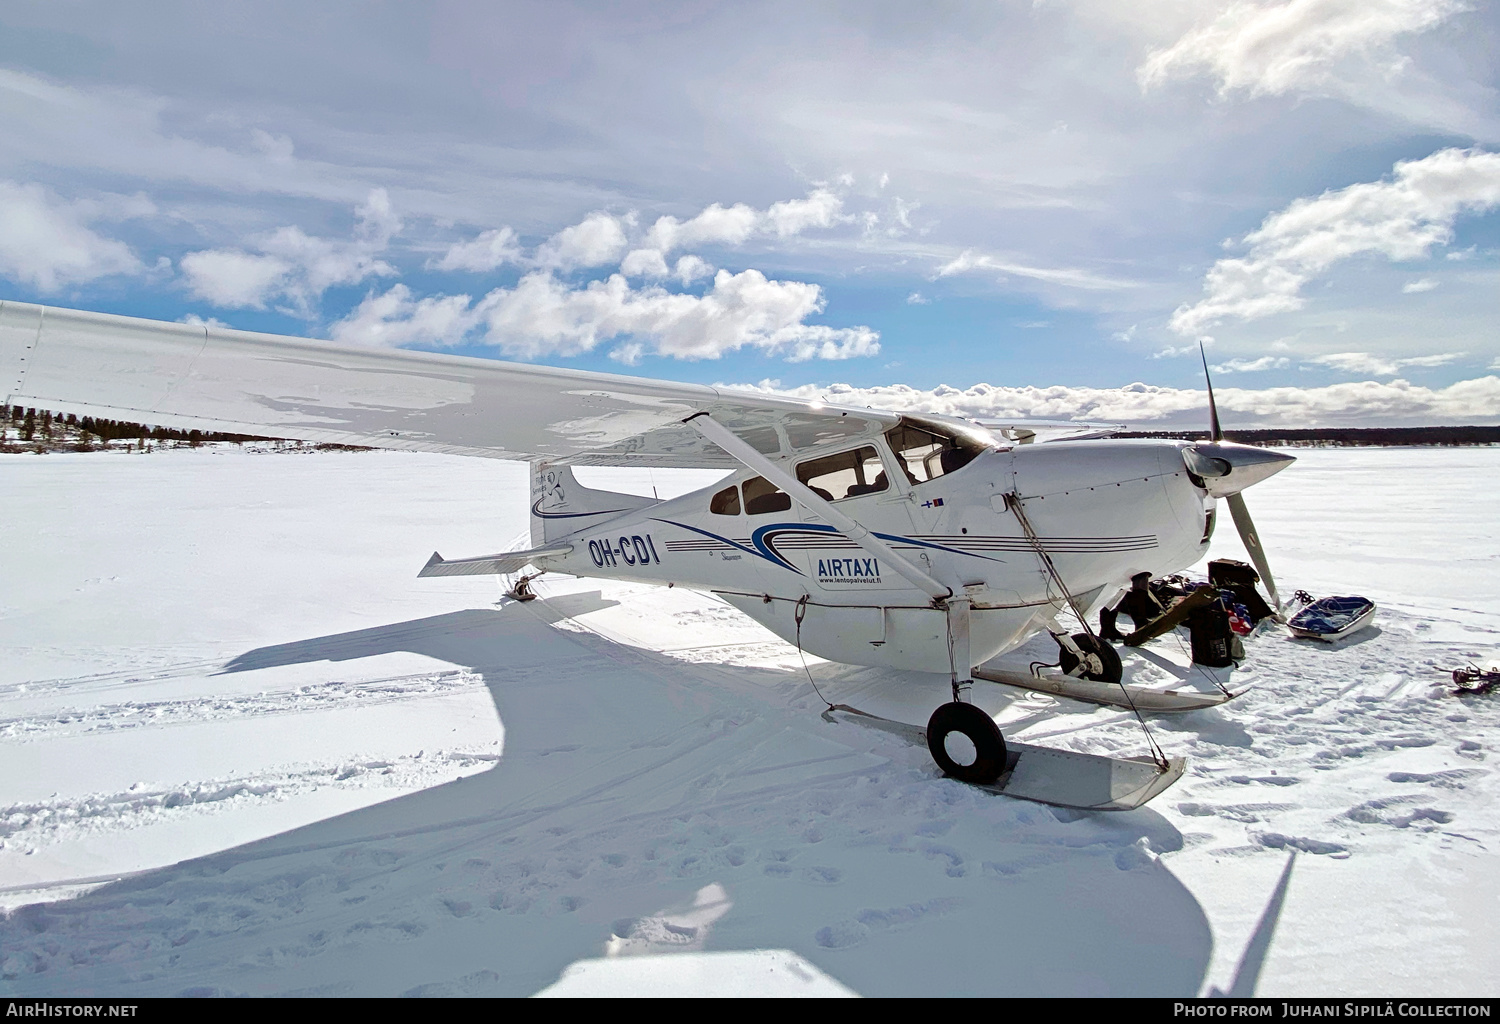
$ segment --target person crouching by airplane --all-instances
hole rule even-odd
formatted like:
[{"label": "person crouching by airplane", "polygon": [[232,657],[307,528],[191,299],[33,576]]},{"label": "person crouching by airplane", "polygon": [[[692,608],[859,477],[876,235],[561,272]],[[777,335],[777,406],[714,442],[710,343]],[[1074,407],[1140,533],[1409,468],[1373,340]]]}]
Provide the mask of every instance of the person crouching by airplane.
[{"label": "person crouching by airplane", "polygon": [[1117,617],[1122,612],[1129,615],[1137,630],[1164,613],[1166,608],[1150,589],[1151,572],[1142,571],[1131,577],[1131,588],[1114,608],[1105,608],[1100,611],[1101,638],[1107,641],[1120,641],[1126,638],[1116,628]]}]

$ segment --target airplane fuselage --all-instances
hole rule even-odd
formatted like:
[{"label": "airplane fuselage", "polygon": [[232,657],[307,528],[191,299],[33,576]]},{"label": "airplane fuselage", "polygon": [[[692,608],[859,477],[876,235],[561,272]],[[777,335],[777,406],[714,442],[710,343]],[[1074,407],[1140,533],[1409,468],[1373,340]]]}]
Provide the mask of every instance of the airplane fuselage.
[{"label": "airplane fuselage", "polygon": [[[913,483],[891,450],[877,438],[864,441],[877,452],[888,484],[880,492],[846,496],[834,506],[972,603],[971,651],[975,664],[1011,649],[1051,621],[1067,604],[1008,503],[1017,495],[1037,537],[1075,600],[1090,614],[1119,593],[1132,575],[1145,570],[1157,576],[1187,567],[1204,555],[1215,504],[1184,466],[1181,442],[1110,440],[989,448],[955,471]],[[568,473],[533,486],[534,539],[571,541],[570,553],[539,560],[539,568],[578,575],[637,580],[711,591],[803,649],[832,661],[936,672],[950,671],[945,613],[907,579],[786,494],[779,509],[758,512],[748,495],[757,475],[746,469],[698,492],[624,511],[608,508],[607,493],[580,488]]]}]

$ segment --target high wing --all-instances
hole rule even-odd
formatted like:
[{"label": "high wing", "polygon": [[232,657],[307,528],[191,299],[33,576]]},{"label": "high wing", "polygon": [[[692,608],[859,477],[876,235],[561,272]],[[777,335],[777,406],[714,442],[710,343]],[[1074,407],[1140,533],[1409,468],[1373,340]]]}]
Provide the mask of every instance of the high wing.
[{"label": "high wing", "polygon": [[1127,428],[1121,424],[1066,420],[1027,419],[1000,420],[976,418],[972,422],[1000,437],[1019,443],[1030,443],[1063,440],[1090,440],[1111,437]]},{"label": "high wing", "polygon": [[63,309],[13,301],[0,302],[0,363],[7,404],[162,426],[462,455],[594,465],[732,468],[739,463],[683,421],[703,411],[762,450],[814,447],[896,424],[895,414],[689,384],[433,353],[357,347],[306,339]]}]

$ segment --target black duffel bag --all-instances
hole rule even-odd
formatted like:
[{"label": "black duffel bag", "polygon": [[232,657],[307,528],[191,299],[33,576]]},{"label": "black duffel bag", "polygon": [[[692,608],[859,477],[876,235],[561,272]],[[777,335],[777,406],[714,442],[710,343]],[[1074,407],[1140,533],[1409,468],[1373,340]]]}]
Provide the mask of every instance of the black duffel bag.
[{"label": "black duffel bag", "polygon": [[1244,657],[1242,644],[1231,628],[1228,612],[1221,601],[1217,601],[1190,616],[1187,621],[1193,662],[1204,666],[1217,668],[1230,666]]}]

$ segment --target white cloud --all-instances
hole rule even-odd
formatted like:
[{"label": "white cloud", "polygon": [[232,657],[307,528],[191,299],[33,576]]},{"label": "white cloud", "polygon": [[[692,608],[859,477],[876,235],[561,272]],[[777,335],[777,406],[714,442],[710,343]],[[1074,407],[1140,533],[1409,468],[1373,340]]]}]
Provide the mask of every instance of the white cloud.
[{"label": "white cloud", "polygon": [[1384,358],[1361,352],[1344,352],[1313,357],[1308,361],[1352,374],[1366,374],[1380,376],[1393,376],[1406,367],[1428,368],[1446,365],[1461,357],[1463,353],[1446,353],[1404,358]]},{"label": "white cloud", "polygon": [[309,236],[298,227],[283,227],[251,243],[258,253],[235,249],[202,250],[182,257],[181,266],[192,294],[220,307],[264,309],[269,302],[280,299],[289,304],[288,311],[305,317],[328,287],[357,283],[369,277],[396,275],[395,269],[377,257],[401,226],[384,189],[374,189],[356,212],[355,238],[350,242],[337,242]]},{"label": "white cloud", "polygon": [[1085,290],[1107,291],[1133,288],[1137,286],[1134,282],[1106,277],[1076,268],[1045,268],[1026,265],[966,249],[957,257],[940,267],[933,280],[978,269],[990,269],[1001,273]]},{"label": "white cloud", "polygon": [[[924,412],[987,420],[1062,419],[1127,423],[1150,427],[1200,429],[1207,424],[1207,392],[1136,384],[1114,389],[1079,387],[997,387],[983,383],[964,390],[946,386],[923,391],[903,385],[859,388],[844,384],[792,388],[734,385],[743,389],[821,399],[843,405],[864,406],[897,411]],[[1344,383],[1319,388],[1215,389],[1216,404],[1231,436],[1235,427],[1276,426],[1288,427],[1500,422],[1500,377],[1491,375],[1436,389],[1415,386],[1405,381]]]},{"label": "white cloud", "polygon": [[1433,290],[1438,287],[1438,282],[1429,278],[1424,278],[1406,283],[1402,289],[1403,294],[1421,293]]},{"label": "white cloud", "polygon": [[906,299],[906,304],[930,304],[932,300],[924,296],[918,291],[913,291]]},{"label": "white cloud", "polygon": [[275,162],[285,164],[290,163],[294,156],[294,144],[290,137],[283,135],[274,135],[260,128],[253,128],[251,132],[252,142],[255,148]]},{"label": "white cloud", "polygon": [[[825,303],[820,287],[810,283],[769,280],[756,269],[734,274],[721,270],[716,274],[712,288],[701,297],[668,292],[658,287],[633,290],[621,274],[574,289],[545,273],[527,274],[514,289],[494,291],[481,302],[486,341],[514,354],[529,357],[581,354],[615,338],[629,338],[638,343],[651,342],[654,353],[686,359],[714,358],[749,345],[793,360],[850,358],[878,353],[878,334],[867,328],[835,328],[804,324],[806,318],[822,311]],[[625,348],[621,357],[639,359],[639,348]]]},{"label": "white cloud", "polygon": [[603,212],[590,213],[581,223],[560,230],[538,248],[535,260],[541,266],[565,270],[580,267],[593,267],[611,264],[618,260],[629,245],[620,219]]},{"label": "white cloud", "polygon": [[408,286],[398,283],[382,295],[371,294],[351,313],[332,327],[331,338],[340,342],[386,347],[414,344],[456,345],[475,325],[478,317],[470,308],[470,295],[437,296],[414,300]]},{"label": "white cloud", "polygon": [[1238,358],[1233,359],[1221,364],[1212,365],[1212,372],[1227,374],[1231,373],[1258,372],[1273,369],[1284,369],[1290,365],[1290,360],[1284,357],[1264,356],[1253,360]]},{"label": "white cloud", "polygon": [[688,255],[678,259],[672,274],[686,287],[696,281],[713,275],[715,271],[714,267],[702,259],[694,255]]},{"label": "white cloud", "polygon": [[824,309],[822,290],[815,284],[769,280],[756,269],[734,274],[720,270],[705,295],[673,293],[657,286],[633,289],[622,273],[575,288],[547,271],[528,272],[513,289],[499,288],[472,305],[467,296],[441,296],[415,301],[403,284],[368,299],[333,331],[336,339],[386,345],[421,343],[453,344],[472,333],[509,354],[529,358],[578,355],[619,339],[614,357],[631,364],[647,353],[686,359],[711,359],[747,346],[794,361],[855,358],[879,353],[878,333],[866,327],[837,328],[803,322]]},{"label": "white cloud", "polygon": [[113,213],[120,217],[140,215],[155,210],[136,206],[133,213],[125,197],[114,197],[114,201],[66,202],[39,185],[0,181],[0,275],[34,286],[39,292],[50,293],[67,286],[115,274],[144,273],[145,267],[125,243],[96,234],[86,223]]},{"label": "white cloud", "polygon": [[913,228],[909,215],[921,206],[921,202],[914,202],[908,203],[897,197],[893,201],[893,210],[892,219],[895,223],[885,232],[891,237],[899,237]]},{"label": "white cloud", "polygon": [[738,245],[747,240],[756,230],[761,214],[741,202],[728,209],[715,202],[685,223],[670,215],[659,218],[647,234],[647,244],[665,253],[675,248],[705,244]]},{"label": "white cloud", "polygon": [[628,253],[621,263],[620,268],[621,272],[628,277],[640,277],[663,278],[669,276],[671,272],[665,261],[662,251],[657,249],[635,249]]},{"label": "white cloud", "polygon": [[[1151,359],[1173,358],[1192,355],[1198,355],[1200,350],[1197,343],[1175,347],[1169,346],[1152,353]],[[1205,346],[1211,345],[1215,340],[1210,337],[1204,337],[1197,340]]]},{"label": "white cloud", "polygon": [[816,189],[803,199],[781,201],[760,212],[741,202],[727,208],[715,202],[690,220],[680,221],[674,216],[660,216],[647,233],[645,244],[666,254],[674,249],[700,245],[740,245],[756,234],[771,234],[781,238],[791,237],[813,228],[825,228],[849,219],[843,213],[843,199],[828,189]]},{"label": "white cloud", "polygon": [[266,301],[279,292],[291,277],[294,269],[292,265],[276,257],[252,254],[237,250],[219,250],[191,252],[182,258],[181,266],[194,296],[224,308],[264,308]]},{"label": "white cloud", "polygon": [[509,226],[485,231],[472,240],[453,244],[439,260],[429,261],[428,268],[446,271],[461,271],[484,272],[493,270],[503,265],[521,263],[522,256],[515,232]]},{"label": "white cloud", "polygon": [[832,226],[840,217],[842,209],[842,198],[827,190],[819,189],[809,193],[806,199],[781,201],[771,205],[763,216],[766,228],[782,238],[795,235],[811,228],[824,228]]},{"label": "white cloud", "polygon": [[1181,305],[1171,317],[1171,328],[1188,336],[1230,317],[1249,320],[1301,308],[1305,302],[1299,291],[1313,276],[1352,256],[1374,253],[1395,261],[1419,259],[1451,238],[1454,221],[1462,212],[1486,210],[1500,204],[1500,155],[1477,150],[1444,149],[1420,160],[1396,163],[1393,180],[1357,184],[1313,198],[1301,198],[1271,216],[1242,240],[1251,247],[1246,257],[1219,259],[1207,273],[1204,285],[1207,297],[1194,305]]},{"label": "white cloud", "polygon": [[1372,71],[1387,78],[1400,73],[1408,63],[1392,45],[1402,35],[1427,31],[1469,6],[1457,0],[1290,0],[1280,3],[1258,4],[1236,2],[1223,6],[1213,22],[1193,29],[1168,48],[1152,52],[1136,72],[1142,89],[1149,89],[1171,79],[1206,74],[1215,80],[1221,97],[1237,91],[1253,96],[1282,94],[1292,91],[1324,92],[1342,88],[1349,79],[1364,77]]},{"label": "white cloud", "polygon": [[230,325],[216,318],[210,317],[206,318],[194,313],[188,313],[177,318],[176,322],[193,326],[218,329],[228,329]]}]

